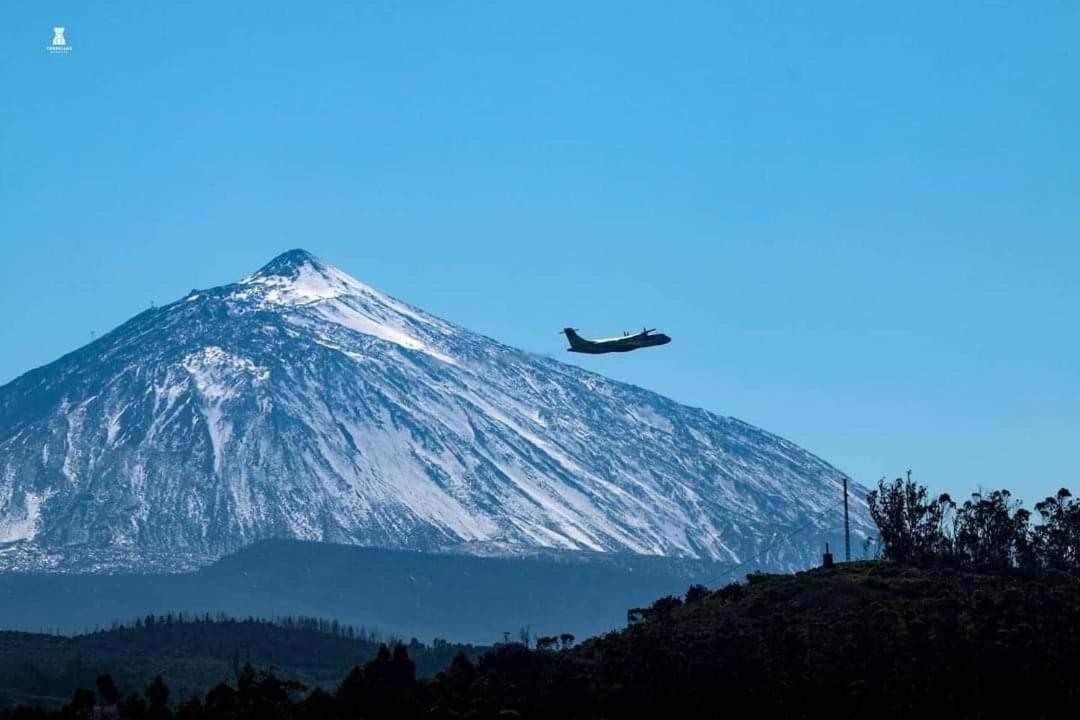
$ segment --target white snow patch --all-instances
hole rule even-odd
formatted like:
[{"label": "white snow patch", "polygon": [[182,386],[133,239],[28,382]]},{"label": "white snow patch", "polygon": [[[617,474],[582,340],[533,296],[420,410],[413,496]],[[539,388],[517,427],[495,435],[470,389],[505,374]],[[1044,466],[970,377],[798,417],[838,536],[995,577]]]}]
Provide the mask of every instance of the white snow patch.
[{"label": "white snow patch", "polygon": [[26,540],[33,540],[37,533],[42,504],[51,496],[51,492],[42,493],[26,492],[22,498],[22,509],[12,508],[10,494],[7,502],[0,508],[0,541],[5,543]]},{"label": "white snow patch", "polygon": [[295,277],[256,274],[241,280],[244,289],[234,291],[230,297],[234,300],[257,299],[260,307],[283,306],[297,308],[311,308],[323,320],[363,334],[373,336],[409,349],[422,352],[450,364],[456,364],[452,358],[419,338],[410,330],[412,325],[420,325],[426,332],[444,336],[452,335],[454,331],[451,325],[414,309],[379,292],[333,267],[309,260],[297,268]]},{"label": "white snow patch", "polygon": [[203,411],[214,456],[214,473],[220,472],[226,447],[232,436],[232,423],[226,420],[222,408],[223,403],[239,395],[251,386],[265,381],[270,375],[268,368],[259,366],[249,359],[233,355],[216,346],[211,346],[184,358],[182,365],[191,374],[197,390],[204,399]]},{"label": "white snow patch", "polygon": [[61,470],[65,478],[73,485],[77,485],[79,481],[78,472],[78,465],[82,455],[81,449],[82,429],[88,404],[94,400],[96,395],[80,403],[73,412],[67,414],[67,427],[64,458]]},{"label": "white snow patch", "polygon": [[375,337],[411,350],[422,352],[448,364],[457,365],[456,361],[449,356],[431,347],[408,332],[389,318],[380,319],[346,302],[319,303],[314,309],[318,316],[329,322],[359,333]]},{"label": "white snow patch", "polygon": [[[256,274],[242,279],[240,284],[263,289],[262,300],[264,304],[300,305],[347,296],[360,296],[395,313],[445,332],[452,332],[452,326],[394,299],[359,281],[338,269],[317,261],[307,261],[298,268],[296,277]],[[233,294],[233,298],[250,297],[250,291],[243,290]]]},{"label": "white snow patch", "polygon": [[109,414],[107,420],[107,432],[106,445],[112,446],[121,430],[120,418],[131,404],[129,402],[117,411]]},{"label": "white snow patch", "polygon": [[222,401],[236,396],[243,391],[248,382],[260,383],[266,380],[270,373],[268,368],[259,366],[249,359],[231,354],[216,346],[210,346],[184,357],[182,364],[195,381],[196,387],[203,396],[209,400]]}]

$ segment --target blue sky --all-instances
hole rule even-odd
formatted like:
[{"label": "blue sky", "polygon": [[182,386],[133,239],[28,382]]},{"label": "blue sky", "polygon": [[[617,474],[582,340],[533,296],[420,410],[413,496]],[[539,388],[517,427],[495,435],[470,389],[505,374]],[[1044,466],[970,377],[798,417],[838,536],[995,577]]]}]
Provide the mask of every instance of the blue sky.
[{"label": "blue sky", "polygon": [[[1080,97],[1080,7],[1073,3],[412,3],[12,2],[0,6],[0,348],[0,383],[60,356],[150,305],[240,278],[286,248],[304,247],[373,286],[486,335],[763,426],[812,450],[867,484],[908,469],[935,489],[1014,488],[1029,504],[1065,484],[1080,490],[1076,453],[1080,429]],[[600,358],[567,356],[558,330],[569,323],[591,336],[656,325],[675,338],[665,349]],[[54,25],[64,25],[71,53],[46,53]]]}]

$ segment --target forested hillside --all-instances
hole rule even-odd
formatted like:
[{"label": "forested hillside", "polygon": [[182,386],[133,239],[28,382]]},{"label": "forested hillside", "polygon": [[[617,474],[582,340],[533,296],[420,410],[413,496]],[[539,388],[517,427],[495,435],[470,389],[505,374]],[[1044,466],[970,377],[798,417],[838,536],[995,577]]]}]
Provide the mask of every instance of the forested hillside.
[{"label": "forested hillside", "polygon": [[[126,625],[72,637],[32,633],[0,632],[0,703],[25,702],[57,706],[68,700],[76,687],[93,688],[97,677],[108,672],[122,689],[141,691],[157,673],[167,677],[175,697],[184,698],[203,693],[224,679],[234,679],[243,665],[248,663],[310,686],[336,687],[351,667],[372,659],[381,642],[393,641],[367,630],[322,619],[285,617],[272,621],[249,619],[239,620],[218,616],[187,617],[171,614],[141,618]],[[475,657],[481,649],[437,640],[428,645],[405,639],[420,676],[430,676],[445,668],[458,652]]]}]

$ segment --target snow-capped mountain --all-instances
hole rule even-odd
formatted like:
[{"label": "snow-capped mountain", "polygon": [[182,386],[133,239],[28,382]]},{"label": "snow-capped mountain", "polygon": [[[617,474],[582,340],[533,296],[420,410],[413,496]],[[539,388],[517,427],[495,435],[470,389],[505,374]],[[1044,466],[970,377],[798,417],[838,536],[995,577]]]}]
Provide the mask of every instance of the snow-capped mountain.
[{"label": "snow-capped mountain", "polygon": [[[293,250],[235,284],[194,292],[171,304],[141,313],[105,336],[0,388],[0,568],[181,569],[201,565],[259,539],[281,537],[425,550],[457,548],[505,554],[523,548],[610,551],[741,561],[758,555],[771,566],[795,567],[815,560],[825,534],[836,529],[842,473],[795,445],[741,421],[675,403],[657,394],[495,342],[380,293],[302,250]],[[861,490],[852,499],[853,526],[858,535],[870,528]],[[785,538],[789,530],[809,521],[812,531]]]}]

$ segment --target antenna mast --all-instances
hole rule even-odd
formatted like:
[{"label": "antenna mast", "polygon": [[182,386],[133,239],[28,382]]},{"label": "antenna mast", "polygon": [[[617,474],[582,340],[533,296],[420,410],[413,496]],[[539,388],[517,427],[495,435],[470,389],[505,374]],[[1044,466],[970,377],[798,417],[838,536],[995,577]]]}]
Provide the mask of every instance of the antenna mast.
[{"label": "antenna mast", "polygon": [[844,526],[845,554],[845,562],[851,562],[850,534],[849,523],[848,494],[848,479],[845,475],[843,479],[843,488]]}]

